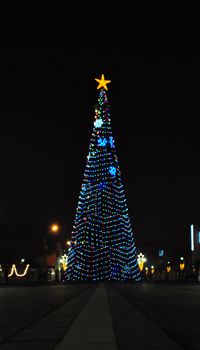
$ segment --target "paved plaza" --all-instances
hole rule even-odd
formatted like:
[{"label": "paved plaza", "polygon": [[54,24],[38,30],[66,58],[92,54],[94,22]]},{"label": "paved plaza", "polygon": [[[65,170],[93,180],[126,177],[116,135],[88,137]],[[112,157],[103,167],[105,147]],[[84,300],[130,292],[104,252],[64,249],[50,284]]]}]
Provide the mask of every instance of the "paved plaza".
[{"label": "paved plaza", "polygon": [[199,321],[200,305],[200,285],[196,283],[181,284],[169,283],[111,283],[87,284],[77,284],[46,286],[0,286],[0,349],[5,350],[41,349],[46,350],[54,349],[61,350],[65,349],[72,350],[118,350],[128,350],[132,349],[141,350],[152,349],[167,350],[186,349],[191,350],[199,349],[200,337],[200,325]]}]

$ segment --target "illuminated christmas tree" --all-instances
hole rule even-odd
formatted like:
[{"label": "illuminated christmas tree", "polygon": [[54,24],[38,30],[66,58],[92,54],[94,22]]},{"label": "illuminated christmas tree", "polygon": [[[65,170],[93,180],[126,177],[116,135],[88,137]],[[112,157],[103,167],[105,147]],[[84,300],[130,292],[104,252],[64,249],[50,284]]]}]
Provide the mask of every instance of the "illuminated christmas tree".
[{"label": "illuminated christmas tree", "polygon": [[123,281],[130,280],[138,281],[141,279],[138,266],[136,249],[123,186],[121,179],[121,175],[116,152],[115,142],[112,135],[110,115],[110,110],[107,97],[107,85],[111,81],[104,79],[103,73],[100,79],[95,79],[99,84],[97,88],[100,90],[99,94],[98,103],[95,110],[95,119],[84,176],[75,217],[68,259],[66,274],[66,280],[70,281],[83,280],[90,280],[94,281],[103,280],[119,280]]}]

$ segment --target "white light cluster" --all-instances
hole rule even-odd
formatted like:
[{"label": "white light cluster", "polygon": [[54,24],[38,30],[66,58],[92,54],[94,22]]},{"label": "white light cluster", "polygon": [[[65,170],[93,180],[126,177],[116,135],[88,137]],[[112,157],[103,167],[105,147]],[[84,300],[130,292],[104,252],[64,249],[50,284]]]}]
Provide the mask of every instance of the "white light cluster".
[{"label": "white light cluster", "polygon": [[94,123],[94,125],[96,128],[100,128],[103,124],[103,121],[100,117],[99,119],[96,119]]}]

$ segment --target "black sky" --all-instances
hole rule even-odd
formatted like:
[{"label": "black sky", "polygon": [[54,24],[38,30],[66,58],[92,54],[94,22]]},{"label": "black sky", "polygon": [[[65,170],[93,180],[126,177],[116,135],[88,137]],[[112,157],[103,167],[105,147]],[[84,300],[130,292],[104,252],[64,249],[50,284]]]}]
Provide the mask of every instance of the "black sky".
[{"label": "black sky", "polygon": [[37,249],[51,222],[57,221],[66,226],[66,232],[69,237],[71,230],[87,156],[94,116],[94,109],[98,96],[94,79],[104,73],[106,78],[112,81],[109,87],[108,96],[111,107],[111,114],[113,133],[115,140],[137,246],[142,249],[152,245],[154,250],[160,247],[175,247],[178,254],[189,246],[189,224],[199,222],[200,200],[200,182],[199,178],[200,162],[199,88],[200,28],[190,24],[186,25],[142,23],[134,23],[131,17],[113,17],[106,19],[87,16],[73,16],[67,19],[63,16],[24,14],[11,14],[6,10],[1,12],[1,39],[0,110],[1,115],[0,142],[1,161],[0,166],[1,187],[0,206],[0,258],[10,261],[22,256],[31,256]]}]

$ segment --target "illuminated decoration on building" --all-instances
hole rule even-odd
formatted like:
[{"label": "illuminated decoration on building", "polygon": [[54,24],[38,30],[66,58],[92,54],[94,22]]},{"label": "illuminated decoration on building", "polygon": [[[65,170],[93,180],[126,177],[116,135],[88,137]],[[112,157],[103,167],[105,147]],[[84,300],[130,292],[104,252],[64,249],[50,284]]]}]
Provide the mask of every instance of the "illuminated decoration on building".
[{"label": "illuminated decoration on building", "polygon": [[14,265],[13,263],[10,274],[9,273],[8,277],[13,277],[11,276],[16,275],[18,277],[24,277],[27,273],[30,266],[28,263],[25,268],[23,273],[18,273],[17,270],[15,263]]},{"label": "illuminated decoration on building", "polygon": [[[101,80],[97,79],[99,92],[98,103],[95,109],[95,122],[89,147],[89,155],[86,161],[86,167],[80,192],[72,233],[70,250],[68,250],[68,258],[67,269],[65,275],[67,281],[88,280],[94,281],[101,280],[117,280],[124,281],[128,280],[139,281],[141,278],[139,268],[137,262],[137,255],[134,238],[125,195],[123,185],[121,179],[121,174],[111,129],[110,111],[106,91],[109,80],[105,80],[103,74]],[[96,121],[100,119],[103,123],[100,126],[98,121],[98,128],[96,128]]]},{"label": "illuminated decoration on building", "polygon": [[184,270],[185,266],[185,262],[183,257],[180,257],[180,262],[179,266],[181,271]]},{"label": "illuminated decoration on building", "polygon": [[191,228],[191,251],[194,251],[194,226],[192,223]]},{"label": "illuminated decoration on building", "polygon": [[65,253],[62,257],[61,255],[60,262],[60,264],[63,270],[66,271],[67,267],[67,263],[68,257]]},{"label": "illuminated decoration on building", "polygon": [[143,271],[144,265],[144,264],[147,260],[144,255],[145,254],[143,254],[140,252],[137,257],[137,262],[139,266],[139,270],[142,271]]},{"label": "illuminated decoration on building", "polygon": [[166,270],[168,274],[171,270],[170,261],[168,261],[167,264]]},{"label": "illuminated decoration on building", "polygon": [[159,257],[163,257],[164,255],[164,250],[161,249],[158,251]]}]

